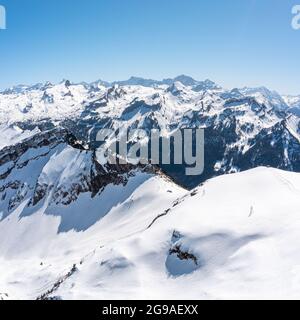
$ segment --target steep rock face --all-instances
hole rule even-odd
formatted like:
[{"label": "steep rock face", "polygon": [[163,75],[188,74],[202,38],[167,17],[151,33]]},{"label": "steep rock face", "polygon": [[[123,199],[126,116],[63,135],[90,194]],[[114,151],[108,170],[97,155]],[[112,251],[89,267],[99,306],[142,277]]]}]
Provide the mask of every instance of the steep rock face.
[{"label": "steep rock face", "polygon": [[47,161],[59,148],[59,144],[63,143],[66,130],[54,130],[56,131],[44,132],[15,145],[14,146],[6,147],[0,151],[1,175],[0,174],[1,210],[2,219],[5,217],[14,209],[28,196],[32,194],[40,172]]},{"label": "steep rock face", "polygon": [[25,201],[26,203],[21,216],[29,216],[40,208],[61,207],[57,210],[57,214],[78,200],[83,194],[92,199],[103,192],[108,185],[126,185],[129,178],[140,172],[154,173],[155,169],[151,167],[138,167],[131,165],[100,165],[97,161],[94,150],[90,150],[65,129],[55,129],[40,133],[14,146],[4,148],[0,153],[1,172],[0,179],[0,200],[1,220],[6,217]]}]

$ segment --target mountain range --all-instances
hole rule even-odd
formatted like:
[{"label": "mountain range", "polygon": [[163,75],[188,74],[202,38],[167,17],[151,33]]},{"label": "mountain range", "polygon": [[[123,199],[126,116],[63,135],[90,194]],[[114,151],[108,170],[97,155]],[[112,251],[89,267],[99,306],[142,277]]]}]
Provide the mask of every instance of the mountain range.
[{"label": "mountain range", "polygon": [[[208,299],[217,298],[294,297],[300,294],[297,280],[298,250],[297,238],[300,179],[300,97],[283,96],[264,87],[225,89],[209,80],[199,81],[184,75],[171,79],[155,80],[132,77],[126,81],[108,82],[100,80],[92,83],[75,83],[65,80],[58,84],[46,83],[29,86],[21,85],[2,91],[0,97],[0,299],[61,299],[176,298]],[[117,130],[123,127],[146,130],[159,129],[166,138],[180,128],[203,128],[205,132],[205,170],[201,176],[185,176],[185,165],[101,165],[96,158],[95,136],[99,129],[106,128]]]},{"label": "mountain range", "polygon": [[183,166],[165,166],[161,168],[179,184],[186,188],[193,188],[207,179],[221,174],[242,171],[258,166],[269,166],[291,171],[300,171],[299,154],[300,127],[299,122],[299,97],[287,97],[263,87],[226,90],[209,80],[197,81],[190,77],[182,75],[175,78],[158,81],[133,77],[128,80],[111,83],[100,81],[90,83],[73,84],[66,79],[57,85],[48,83],[29,86],[19,86],[3,91],[0,95],[0,131],[2,135],[0,146],[8,146],[43,131],[65,129],[76,138],[92,145],[99,129],[108,128],[116,130],[125,126],[131,129],[141,128],[145,130],[158,129],[166,136],[171,135],[176,130],[186,128],[205,128],[205,171],[200,177],[186,177]]}]

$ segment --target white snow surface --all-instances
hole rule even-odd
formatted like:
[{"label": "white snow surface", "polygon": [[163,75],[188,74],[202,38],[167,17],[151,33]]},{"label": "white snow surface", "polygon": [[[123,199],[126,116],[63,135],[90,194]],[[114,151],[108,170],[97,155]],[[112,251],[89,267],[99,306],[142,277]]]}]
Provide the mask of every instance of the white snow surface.
[{"label": "white snow surface", "polygon": [[[32,215],[20,218],[26,200],[10,215],[0,222],[0,291],[9,299],[35,299],[52,288],[57,281],[62,282],[49,296],[64,299],[273,299],[295,299],[300,297],[300,243],[299,239],[300,217],[300,174],[262,167],[240,173],[213,178],[189,193],[163,177],[141,174],[131,178],[135,188],[103,217],[87,230],[80,232],[73,231],[59,232],[60,217],[44,213],[42,208]],[[102,199],[82,199],[87,209],[89,203],[96,203]],[[115,187],[111,186],[110,194],[118,197]],[[122,188],[125,193],[130,184]],[[83,220],[87,212],[82,212]],[[182,255],[178,254],[178,247]]]},{"label": "white snow surface", "polygon": [[15,125],[10,126],[4,125],[0,125],[0,149],[1,149],[8,146],[14,145],[21,142],[26,139],[31,137],[40,132],[40,131],[37,127],[34,129],[30,131],[31,130],[23,130],[17,126]]},{"label": "white snow surface", "polygon": [[[87,85],[79,84],[72,84],[67,81],[54,85],[49,83],[43,85],[14,89],[0,93],[0,124],[10,125],[16,122],[35,121],[50,119],[55,122],[81,117],[90,118],[91,114],[82,114],[88,106],[93,105],[92,117],[96,116],[100,119],[109,118],[115,122],[122,121],[122,126],[131,124],[138,121],[142,124],[146,114],[152,114],[153,118],[157,119],[161,129],[168,129],[168,127],[179,123],[184,124],[184,117],[195,111],[211,116],[217,115],[224,110],[225,100],[222,95],[231,93],[221,88],[210,90],[195,91],[193,87],[184,85],[180,82],[176,82],[170,86],[160,85],[153,87],[148,87],[140,85],[116,85],[106,88],[99,85],[96,91]],[[264,104],[270,109],[274,108],[281,109],[287,108],[286,100],[277,93],[264,88],[244,88],[239,90],[240,95],[244,97],[253,97],[259,104]],[[246,111],[243,121],[254,114],[258,119],[258,115],[249,110],[249,105],[237,104],[236,108]],[[271,114],[266,116],[265,125],[267,126],[279,120]],[[135,103],[143,103],[143,108]]]}]

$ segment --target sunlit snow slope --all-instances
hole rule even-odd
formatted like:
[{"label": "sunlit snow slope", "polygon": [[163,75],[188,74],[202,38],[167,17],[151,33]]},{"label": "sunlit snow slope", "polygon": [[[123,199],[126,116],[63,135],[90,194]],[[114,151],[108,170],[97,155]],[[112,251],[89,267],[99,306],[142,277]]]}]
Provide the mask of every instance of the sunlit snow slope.
[{"label": "sunlit snow slope", "polygon": [[160,176],[146,178],[125,201],[121,202],[91,228],[83,232],[58,233],[59,219],[39,213],[19,220],[18,215],[24,203],[0,223],[0,289],[3,298],[115,299],[160,298],[230,299],[237,298],[300,298],[300,244],[299,239],[300,217],[300,175],[262,167],[245,172],[223,176],[210,180],[190,192],[186,192]]},{"label": "sunlit snow slope", "polygon": [[[125,186],[108,185],[103,192],[92,199],[87,194],[75,201],[71,207],[61,207],[60,211],[62,215],[70,213],[74,215],[74,221],[80,225],[90,218],[90,211],[101,211],[111,203],[111,209],[104,217],[98,217],[99,221],[91,227],[81,232],[72,231],[60,232],[60,225],[63,218],[46,214],[46,206],[42,207],[33,214],[27,217],[19,217],[27,202],[26,200],[5,219],[0,224],[0,292],[3,293],[2,298],[17,299],[29,298],[35,299],[52,288],[58,280],[66,276],[75,263],[77,267],[82,266],[102,248],[109,246],[117,249],[119,241],[144,230],[153,220],[160,211],[159,207],[168,207],[174,201],[186,192],[165,178],[144,173],[136,173]],[[82,299],[87,294],[82,292]],[[94,298],[100,297],[96,292]],[[75,219],[79,214],[81,219]],[[90,285],[86,284],[88,292]]]}]

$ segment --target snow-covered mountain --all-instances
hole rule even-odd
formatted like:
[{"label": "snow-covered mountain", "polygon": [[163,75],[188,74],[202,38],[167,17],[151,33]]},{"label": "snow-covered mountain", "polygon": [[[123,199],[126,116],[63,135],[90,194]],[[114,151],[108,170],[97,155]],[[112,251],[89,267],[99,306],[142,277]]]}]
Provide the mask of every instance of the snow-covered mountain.
[{"label": "snow-covered mountain", "polygon": [[[299,176],[296,172],[300,172],[300,129],[296,98],[287,97],[263,87],[226,90],[209,80],[201,81],[182,75],[175,78],[159,81],[133,77],[128,80],[111,83],[103,81],[75,84],[65,80],[58,84],[47,83],[30,86],[22,85],[0,92],[0,299],[97,298],[181,298],[181,293],[185,292],[185,298],[213,298],[256,297],[295,297],[299,292],[299,287],[285,284],[295,283],[298,263],[296,236],[298,223],[297,212],[300,184]],[[205,170],[201,176],[186,176],[184,165],[100,165],[95,154],[95,135],[100,128],[124,128],[161,129],[163,136],[168,136],[176,130],[186,128],[205,128]],[[267,168],[283,169],[292,173]],[[236,174],[213,178],[228,173]],[[290,249],[288,241],[296,246]]]},{"label": "snow-covered mountain", "polygon": [[286,103],[289,107],[289,112],[294,114],[299,117],[300,115],[300,96],[283,96],[283,98]]},{"label": "snow-covered mountain", "polygon": [[[299,174],[264,168],[258,168],[246,172],[215,178],[188,193],[164,178],[140,173],[131,178],[125,187],[111,186],[109,192],[114,194],[114,199],[106,199],[104,193],[94,200],[82,199],[81,205],[72,208],[72,215],[80,214],[83,220],[90,206],[97,206],[100,212],[103,205],[111,200],[116,204],[111,210],[91,227],[81,232],[58,230],[62,220],[52,214],[45,214],[43,207],[32,215],[19,218],[27,202],[23,202],[11,215],[0,223],[0,285],[3,299],[171,299],[290,299],[299,298],[299,229],[300,181]],[[84,200],[86,210],[82,210]]]},{"label": "snow-covered mountain", "polygon": [[245,170],[261,165],[270,166],[292,171],[300,171],[299,140],[299,118],[294,106],[294,100],[282,97],[277,93],[266,88],[247,88],[226,90],[209,80],[201,82],[184,75],[175,78],[158,81],[133,77],[126,81],[121,81],[110,84],[104,81],[90,83],[73,84],[66,79],[57,85],[48,83],[31,86],[21,86],[3,91],[0,95],[0,130],[9,134],[3,136],[0,146],[9,145],[9,141],[17,141],[33,132],[41,132],[59,127],[66,129],[80,139],[92,143],[99,128],[140,128],[148,130],[158,128],[166,135],[183,128],[205,128],[206,135],[205,144],[205,173],[197,178],[186,177],[183,168],[170,166],[164,169],[181,185],[191,188],[208,179],[217,175]]}]

